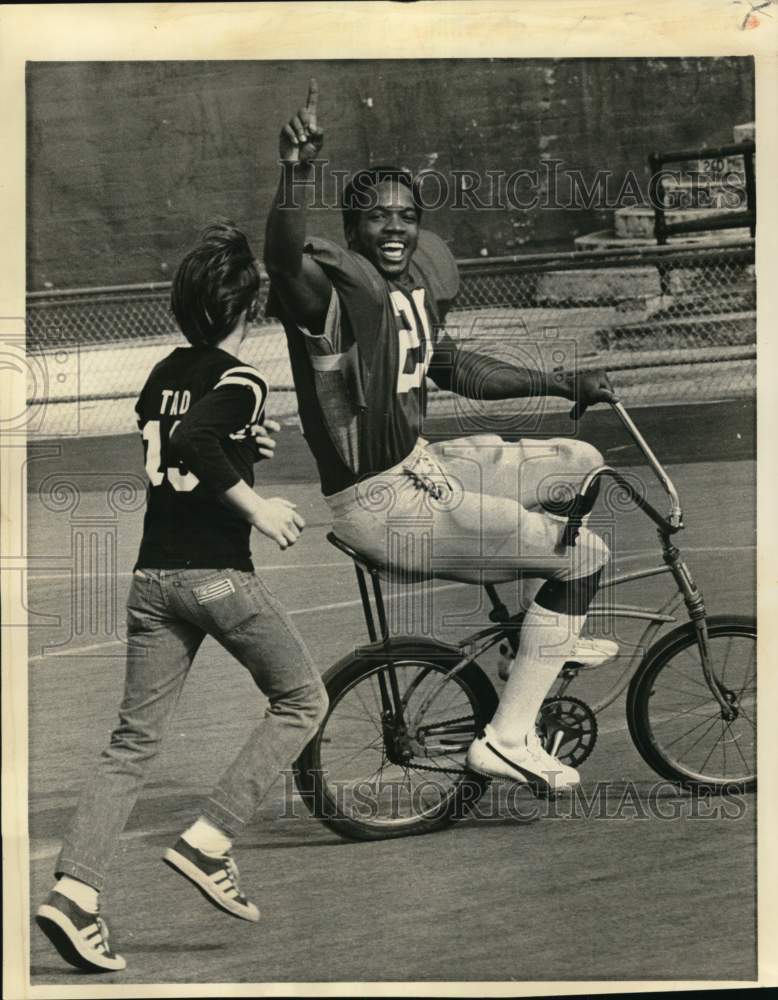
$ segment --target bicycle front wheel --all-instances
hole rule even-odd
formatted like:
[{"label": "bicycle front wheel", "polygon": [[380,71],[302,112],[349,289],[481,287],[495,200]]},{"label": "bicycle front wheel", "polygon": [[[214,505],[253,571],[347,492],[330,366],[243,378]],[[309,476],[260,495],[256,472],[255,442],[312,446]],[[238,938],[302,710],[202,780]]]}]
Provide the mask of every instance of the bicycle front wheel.
[{"label": "bicycle front wheel", "polygon": [[[403,641],[348,659],[324,676],[331,705],[320,730],[301,755],[297,765],[296,783],[307,808],[323,823],[349,839],[374,840],[432,832],[462,815],[483,793],[489,781],[464,767],[467,747],[490,720],[497,706],[497,697],[490,680],[474,662],[440,685],[460,659],[458,652],[432,643]],[[387,692],[392,692],[391,711],[387,711]]]},{"label": "bicycle front wheel", "polygon": [[746,616],[713,616],[707,623],[713,673],[735,710],[735,719],[727,720],[704,678],[700,654],[693,625],[689,623],[671,632],[650,649],[631,682],[627,699],[627,717],[633,741],[645,761],[661,776],[690,787],[703,786],[713,792],[751,792],[756,786],[756,621]]}]

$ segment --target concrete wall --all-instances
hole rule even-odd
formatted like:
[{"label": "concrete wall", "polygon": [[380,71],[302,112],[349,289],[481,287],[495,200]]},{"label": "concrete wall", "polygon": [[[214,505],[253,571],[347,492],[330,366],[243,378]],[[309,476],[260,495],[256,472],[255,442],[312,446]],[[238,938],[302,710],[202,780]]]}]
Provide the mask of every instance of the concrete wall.
[{"label": "concrete wall", "polygon": [[[315,74],[321,87],[320,119],[327,132],[326,153],[335,168],[350,170],[371,162],[396,162],[416,170],[430,166],[445,172],[532,169],[561,160],[558,195],[567,202],[566,170],[580,170],[589,184],[596,170],[612,170],[614,198],[626,171],[633,168],[646,189],[646,157],[650,150],[731,142],[733,125],[753,118],[753,68],[751,59],[409,61],[73,63],[28,65],[28,288],[67,287],[161,280],[169,276],[199,227],[214,216],[230,217],[252,234],[259,255],[265,214],[275,186],[277,135],[281,123],[303,101],[309,76]],[[449,241],[457,257],[572,246],[573,236],[610,224],[608,209],[537,208],[457,211],[449,207],[429,215],[427,223]],[[316,229],[323,235],[341,238],[338,212],[317,212]]]}]

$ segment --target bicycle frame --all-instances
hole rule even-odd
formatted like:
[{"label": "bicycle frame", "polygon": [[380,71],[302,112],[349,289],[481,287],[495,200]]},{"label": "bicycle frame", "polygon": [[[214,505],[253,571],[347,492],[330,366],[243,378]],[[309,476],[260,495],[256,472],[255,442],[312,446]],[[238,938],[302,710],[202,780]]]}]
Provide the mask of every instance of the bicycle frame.
[{"label": "bicycle frame", "polygon": [[[659,607],[654,609],[619,603],[595,603],[589,610],[589,617],[629,619],[648,622],[635,643],[634,649],[618,680],[602,700],[590,707],[596,715],[614,702],[625,689],[641,660],[645,649],[651,644],[662,626],[678,622],[674,613],[683,601],[683,594],[675,592]],[[524,613],[510,617],[493,584],[486,584],[484,588],[492,606],[490,615],[495,623],[465,637],[457,646],[463,655],[448,673],[428,692],[416,713],[416,721],[423,717],[432,702],[448,682],[472,662],[503,640],[516,640],[523,621]],[[390,639],[388,623],[378,569],[355,560],[355,568],[369,637],[372,644],[387,644]],[[620,574],[602,582],[600,591],[608,590],[646,578],[672,573],[670,566],[657,566],[647,569]],[[354,558],[357,554],[332,536],[333,544]],[[578,673],[577,669],[572,676],[564,677],[559,692],[564,691]],[[375,614],[371,604],[366,577],[370,575],[375,606]],[[382,699],[387,693],[381,688]],[[376,618],[380,631],[376,630]]]}]

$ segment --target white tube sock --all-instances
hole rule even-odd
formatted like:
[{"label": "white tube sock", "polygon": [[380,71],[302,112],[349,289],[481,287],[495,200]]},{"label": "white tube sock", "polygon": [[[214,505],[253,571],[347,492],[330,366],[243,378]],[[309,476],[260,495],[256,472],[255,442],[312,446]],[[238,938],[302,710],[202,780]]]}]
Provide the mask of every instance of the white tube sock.
[{"label": "white tube sock", "polygon": [[550,611],[533,601],[522,624],[517,657],[490,727],[502,746],[508,747],[525,742],[528,735],[533,734],[536,718],[542,704],[564,663],[568,660],[585,621],[585,616],[570,616]]},{"label": "white tube sock", "polygon": [[88,884],[69,876],[61,876],[55,884],[54,890],[70,899],[84,910],[90,913],[96,913],[98,909],[98,891]]},{"label": "white tube sock", "polygon": [[232,842],[224,832],[204,817],[199,817],[181,836],[192,846],[206,854],[221,855],[230,849]]}]

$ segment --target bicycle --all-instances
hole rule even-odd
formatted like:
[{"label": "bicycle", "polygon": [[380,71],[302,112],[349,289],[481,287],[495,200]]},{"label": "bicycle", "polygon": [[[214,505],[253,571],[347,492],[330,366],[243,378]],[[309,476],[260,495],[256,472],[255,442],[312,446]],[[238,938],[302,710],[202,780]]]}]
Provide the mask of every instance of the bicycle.
[{"label": "bicycle", "polygon": [[[469,771],[463,762],[468,746],[493,716],[499,699],[493,684],[477,660],[496,644],[515,655],[524,613],[510,615],[493,584],[484,584],[492,623],[453,645],[423,636],[390,636],[378,568],[330,533],[327,540],[353,560],[370,644],[340,659],[323,675],[331,705],[321,728],[298,760],[295,772],[297,788],[310,813],[349,839],[372,840],[431,832],[466,814],[490,784],[488,779]],[[626,477],[606,464],[590,472],[568,509],[562,544],[574,545],[584,517],[592,511],[603,478],[612,478],[631,503],[656,523],[664,565],[616,575],[602,582],[599,592],[668,573],[678,589],[658,609],[595,601],[587,618],[646,622],[621,677],[594,706],[566,692],[586,667],[568,660],[538,717],[537,729],[548,751],[576,768],[591,754],[597,737],[597,716],[626,689],[627,728],[640,755],[660,776],[689,790],[702,788],[711,793],[753,791],[756,786],[755,691],[756,620],[750,616],[707,614],[702,596],[672,539],[683,527],[683,515],[677,490],[621,402],[611,404],[670,499],[670,512],[663,518]],[[656,640],[662,627],[678,622],[674,614],[683,602],[690,619]],[[374,615],[366,578],[372,581]]]}]

